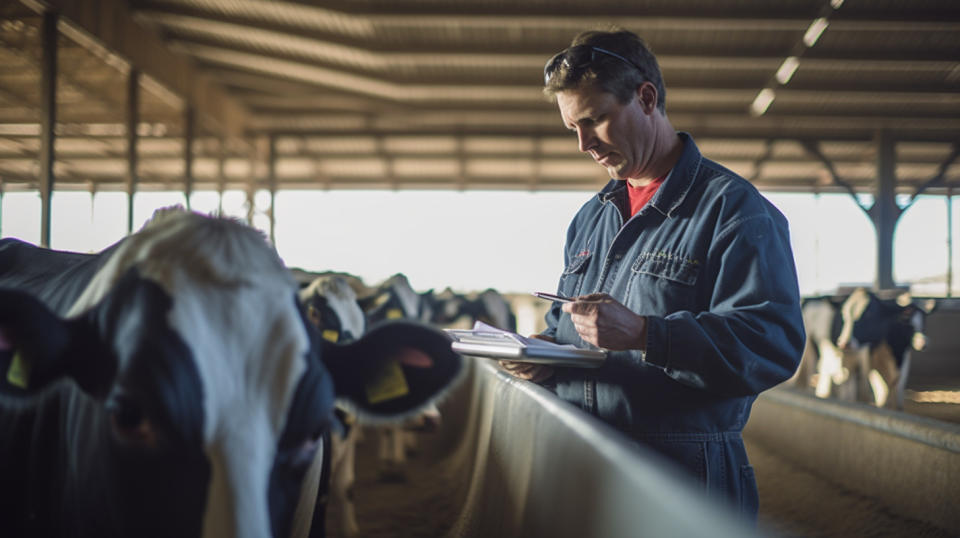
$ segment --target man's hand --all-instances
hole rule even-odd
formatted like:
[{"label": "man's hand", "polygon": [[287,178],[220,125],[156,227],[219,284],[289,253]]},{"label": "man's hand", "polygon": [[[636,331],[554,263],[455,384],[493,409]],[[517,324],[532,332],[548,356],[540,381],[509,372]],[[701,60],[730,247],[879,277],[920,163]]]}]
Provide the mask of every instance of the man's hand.
[{"label": "man's hand", "polygon": [[646,318],[636,314],[607,294],[603,293],[577,297],[575,302],[562,305],[562,310],[570,314],[576,330],[583,340],[603,349],[612,350],[646,349]]},{"label": "man's hand", "polygon": [[[505,360],[500,360],[499,363],[502,368],[513,376],[536,383],[542,382],[553,376],[554,372],[553,368],[547,365]],[[531,338],[535,338],[552,342],[554,339],[541,335],[532,335]]]}]

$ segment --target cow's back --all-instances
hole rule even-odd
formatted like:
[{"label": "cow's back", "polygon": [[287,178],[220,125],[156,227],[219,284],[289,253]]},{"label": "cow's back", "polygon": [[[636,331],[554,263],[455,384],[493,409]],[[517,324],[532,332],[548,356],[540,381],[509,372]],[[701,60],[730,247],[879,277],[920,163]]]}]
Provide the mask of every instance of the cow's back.
[{"label": "cow's back", "polygon": [[818,297],[805,300],[802,305],[802,315],[806,333],[809,340],[816,342],[835,342],[842,325],[838,307],[828,297]]},{"label": "cow's back", "polygon": [[16,239],[0,239],[0,287],[17,289],[38,297],[53,310],[60,314],[65,314],[80,295],[107,258],[113,247],[99,254],[87,254],[44,249]]}]

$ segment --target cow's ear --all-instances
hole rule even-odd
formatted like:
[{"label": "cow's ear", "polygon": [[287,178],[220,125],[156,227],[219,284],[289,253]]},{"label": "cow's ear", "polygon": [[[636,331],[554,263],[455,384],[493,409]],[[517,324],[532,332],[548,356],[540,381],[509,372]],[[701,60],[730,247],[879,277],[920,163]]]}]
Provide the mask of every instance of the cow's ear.
[{"label": "cow's ear", "polygon": [[0,377],[0,392],[15,394],[35,393],[64,373],[64,357],[70,345],[71,335],[69,324],[54,313],[39,300],[27,293],[10,289],[0,289]]},{"label": "cow's ear", "polygon": [[444,333],[431,327],[410,321],[392,321],[373,328],[357,341],[346,345],[324,343],[323,360],[332,375],[338,398],[346,408],[368,422],[395,420],[418,412],[438,398],[457,382],[463,369],[463,358],[451,350],[451,341]]},{"label": "cow's ear", "polygon": [[81,389],[96,398],[104,398],[111,386],[116,372],[116,360],[102,343],[89,318],[93,311],[75,319],[63,319],[35,297],[21,291],[0,288],[0,393],[25,395],[37,393],[61,378],[72,378]]}]

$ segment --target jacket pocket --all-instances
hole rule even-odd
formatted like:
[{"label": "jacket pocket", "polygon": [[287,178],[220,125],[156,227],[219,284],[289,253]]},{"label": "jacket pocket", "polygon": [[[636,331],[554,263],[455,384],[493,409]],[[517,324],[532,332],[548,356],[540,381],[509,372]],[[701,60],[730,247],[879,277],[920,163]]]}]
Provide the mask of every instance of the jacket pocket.
[{"label": "jacket pocket", "polygon": [[589,264],[588,263],[593,254],[590,253],[577,256],[570,261],[562,273],[559,285],[559,292],[564,295],[573,297],[581,294],[581,289],[583,285],[583,277]]},{"label": "jacket pocket", "polygon": [[759,499],[754,470],[752,465],[747,464],[740,467],[739,496],[740,514],[748,520],[754,520],[757,518],[759,506]]},{"label": "jacket pocket", "polygon": [[693,286],[696,282],[701,264],[699,260],[685,256],[681,254],[662,251],[650,252],[641,252],[631,268],[634,273],[651,275],[689,286]]}]

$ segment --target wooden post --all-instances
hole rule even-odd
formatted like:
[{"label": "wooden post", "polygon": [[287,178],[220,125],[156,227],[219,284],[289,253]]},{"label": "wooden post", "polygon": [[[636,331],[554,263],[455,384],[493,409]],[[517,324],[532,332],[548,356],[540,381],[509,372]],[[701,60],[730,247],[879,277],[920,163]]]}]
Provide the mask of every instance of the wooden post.
[{"label": "wooden post", "polygon": [[184,111],[184,124],[185,129],[184,140],[184,190],[186,201],[186,209],[191,210],[191,198],[194,186],[193,167],[194,157],[193,150],[195,131],[195,113],[192,105],[187,104]]},{"label": "wooden post", "polygon": [[953,266],[952,253],[953,249],[952,232],[952,187],[948,187],[946,196],[947,216],[947,260],[946,283],[946,297],[952,297],[952,278]]},{"label": "wooden post", "polygon": [[878,290],[891,289],[895,287],[893,276],[893,242],[897,221],[901,212],[896,203],[895,194],[896,178],[895,173],[896,153],[895,144],[887,132],[881,130],[877,137],[877,182],[876,199],[870,211],[871,217],[875,226],[877,241],[877,270],[875,286]]},{"label": "wooden post", "polygon": [[260,145],[257,140],[253,140],[250,155],[250,166],[247,187],[247,212],[246,219],[248,225],[253,225],[253,219],[255,211],[255,202],[254,197],[257,184],[257,178],[258,156],[260,149]]},{"label": "wooden post", "polygon": [[40,172],[39,182],[41,201],[41,246],[49,248],[51,241],[51,202],[55,181],[54,171],[55,157],[56,95],[57,77],[58,13],[48,11],[43,14],[42,33],[41,95]]},{"label": "wooden post", "polygon": [[139,109],[139,89],[140,71],[131,67],[127,82],[127,112],[126,116],[127,122],[126,128],[127,142],[127,171],[126,184],[128,213],[127,218],[127,234],[132,234],[134,223],[134,197],[136,193],[138,181],[138,139]]},{"label": "wooden post", "polygon": [[270,205],[268,210],[269,214],[269,236],[271,244],[276,245],[275,230],[275,197],[277,189],[276,164],[277,157],[276,142],[276,136],[271,134],[269,138],[268,165],[268,181],[270,197]]},{"label": "wooden post", "polygon": [[219,137],[218,178],[217,182],[218,202],[217,214],[222,216],[223,210],[223,196],[225,189],[225,165],[226,153],[225,146],[226,142],[224,137]]}]

